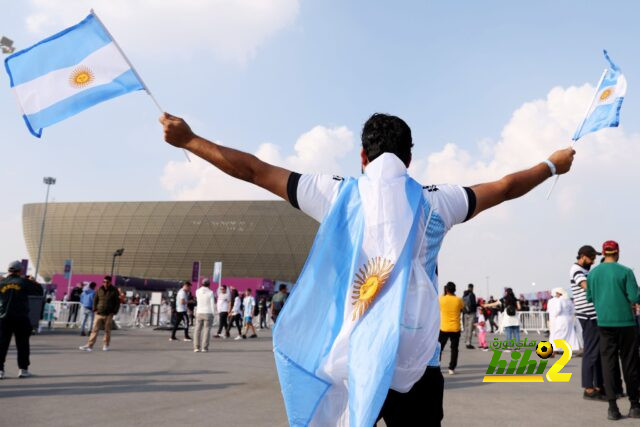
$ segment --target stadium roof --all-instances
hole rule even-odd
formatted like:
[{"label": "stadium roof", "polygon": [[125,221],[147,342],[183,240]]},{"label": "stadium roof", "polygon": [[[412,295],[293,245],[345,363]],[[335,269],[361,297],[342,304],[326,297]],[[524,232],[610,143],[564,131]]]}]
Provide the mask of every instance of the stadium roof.
[{"label": "stadium roof", "polygon": [[[190,278],[194,261],[202,261],[202,276],[211,275],[214,261],[223,261],[223,277],[261,277],[294,282],[301,271],[318,227],[318,223],[283,201],[182,201],[178,202],[119,202],[49,203],[48,207],[40,270],[41,276],[50,276],[63,271],[65,259],[73,259],[73,273],[105,274],[110,272],[114,250],[125,247],[124,255],[118,258],[116,271],[119,275],[172,280]],[[23,232],[31,259],[36,260],[44,203],[23,205]]]}]

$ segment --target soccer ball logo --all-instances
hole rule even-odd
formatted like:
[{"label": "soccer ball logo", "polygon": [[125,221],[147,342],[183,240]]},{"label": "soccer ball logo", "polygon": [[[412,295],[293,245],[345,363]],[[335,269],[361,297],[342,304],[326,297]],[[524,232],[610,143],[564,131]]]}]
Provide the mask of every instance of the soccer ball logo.
[{"label": "soccer ball logo", "polygon": [[553,347],[551,343],[547,341],[542,341],[537,344],[536,349],[536,354],[542,359],[547,359],[552,355],[553,351]]}]

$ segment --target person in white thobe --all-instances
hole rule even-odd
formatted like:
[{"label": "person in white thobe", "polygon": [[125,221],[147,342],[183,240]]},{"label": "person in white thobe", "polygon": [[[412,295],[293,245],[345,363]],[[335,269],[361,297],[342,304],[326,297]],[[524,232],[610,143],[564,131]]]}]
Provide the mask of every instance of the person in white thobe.
[{"label": "person in white thobe", "polygon": [[574,322],[574,304],[567,296],[563,288],[555,288],[553,291],[554,297],[548,301],[547,310],[549,314],[550,326],[550,335],[549,340],[554,346],[555,351],[563,351],[555,347],[554,339],[563,339],[568,342],[574,352],[576,352],[581,348],[575,331]]}]

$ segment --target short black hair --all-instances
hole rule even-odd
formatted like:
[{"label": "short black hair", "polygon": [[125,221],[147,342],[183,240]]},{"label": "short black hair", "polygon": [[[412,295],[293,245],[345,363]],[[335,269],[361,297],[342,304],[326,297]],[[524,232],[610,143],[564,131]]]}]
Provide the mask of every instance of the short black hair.
[{"label": "short black hair", "polygon": [[91,289],[95,289],[96,285],[97,286],[96,282],[92,282],[89,284],[89,288]]},{"label": "short black hair", "polygon": [[285,284],[280,284],[279,289],[280,291],[285,290],[287,289],[287,285]]},{"label": "short black hair", "polygon": [[448,282],[445,286],[445,292],[450,292],[448,293],[454,294],[456,290],[456,286],[454,282]]},{"label": "short black hair", "polygon": [[112,277],[107,275],[106,277],[105,275],[103,280],[111,282],[112,281]]},{"label": "short black hair", "polygon": [[363,127],[361,139],[363,148],[367,157],[370,162],[374,160],[383,153],[392,153],[396,155],[408,166],[411,160],[411,148],[413,147],[411,131],[408,125],[400,117],[379,113],[375,113],[366,121]]}]

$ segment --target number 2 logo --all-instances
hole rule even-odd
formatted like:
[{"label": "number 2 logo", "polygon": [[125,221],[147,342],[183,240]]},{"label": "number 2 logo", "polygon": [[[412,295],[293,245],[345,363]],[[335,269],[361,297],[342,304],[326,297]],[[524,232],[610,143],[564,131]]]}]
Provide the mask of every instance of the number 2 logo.
[{"label": "number 2 logo", "polygon": [[552,365],[546,374],[546,377],[549,382],[569,382],[572,375],[572,373],[560,372],[565,366],[572,357],[572,351],[571,347],[568,342],[562,339],[555,339],[554,344],[555,348],[559,348],[563,350],[562,356]]}]

